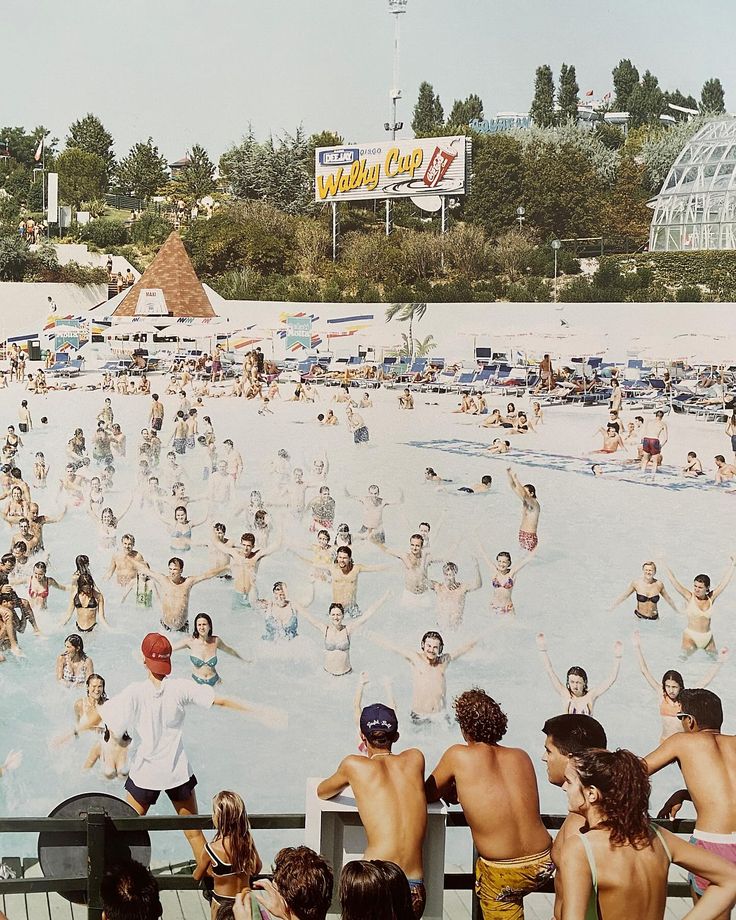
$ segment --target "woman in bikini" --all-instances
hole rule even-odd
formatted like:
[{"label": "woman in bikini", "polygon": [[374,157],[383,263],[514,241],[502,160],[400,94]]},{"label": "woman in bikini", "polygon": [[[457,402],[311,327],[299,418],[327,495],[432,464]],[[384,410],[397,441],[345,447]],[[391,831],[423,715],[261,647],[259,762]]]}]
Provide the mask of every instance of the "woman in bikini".
[{"label": "woman in bikini", "polygon": [[[174,512],[174,525],[170,535],[170,548],[173,552],[180,553],[192,551],[192,534],[193,528],[201,525],[206,522],[207,516],[196,522],[192,522],[188,519],[187,508],[183,505],[179,505]],[[166,518],[161,518],[167,523]]]},{"label": "woman in bikini", "polygon": [[480,542],[478,546],[481,555],[492,574],[492,581],[493,591],[490,601],[490,608],[492,613],[504,615],[514,615],[516,611],[513,603],[512,594],[518,572],[534,558],[536,550],[532,551],[519,563],[512,567],[511,553],[504,551],[497,554],[495,562],[492,562]]},{"label": "woman in bikini", "polygon": [[[125,733],[121,739],[114,738],[104,725],[99,725],[95,730],[98,736],[91,748],[82,769],[86,771],[92,768],[98,760],[101,760],[104,776],[109,779],[117,777],[125,778],[128,774],[127,758],[131,737]],[[88,716],[98,712],[98,706],[104,704],[108,699],[105,689],[105,679],[101,676],[93,672],[86,680],[86,696],[76,700],[74,705],[75,721],[77,725]],[[74,734],[78,738],[78,732],[75,727]]]},{"label": "woman in bikini", "polygon": [[47,485],[47,479],[50,468],[46,463],[43,452],[36,452],[33,467],[33,483],[35,488],[40,489],[45,489]]},{"label": "woman in bikini", "polygon": [[716,600],[724,590],[732,579],[736,565],[736,555],[731,555],[731,566],[724,575],[720,583],[712,591],[710,577],[702,573],[695,577],[692,591],[685,587],[676,577],[668,566],[664,566],[676,590],[687,601],[685,611],[688,621],[682,635],[682,651],[685,659],[701,648],[713,657],[718,652],[711,629],[712,608]]},{"label": "woman in bikini", "polygon": [[48,605],[49,587],[53,587],[61,591],[65,591],[69,590],[68,586],[61,584],[55,579],[47,574],[47,564],[43,560],[35,563],[33,570],[28,583],[28,592],[29,602],[35,614],[42,610],[46,610]]},{"label": "woman in bikini", "polygon": [[675,612],[679,612],[662,581],[656,577],[657,568],[655,562],[647,561],[642,566],[642,575],[630,583],[628,589],[612,605],[608,610],[612,611],[634,593],[636,597],[636,606],[633,612],[637,618],[647,620],[659,620],[658,604],[661,597],[665,599]]},{"label": "woman in bikini", "polygon": [[253,839],[247,814],[243,800],[236,792],[222,791],[213,797],[212,813],[215,835],[211,842],[206,843],[199,855],[193,875],[198,881],[209,875],[214,879],[211,907],[211,919],[215,920],[220,905],[234,905],[235,897],[245,888],[249,888],[251,876],[261,871],[262,863]]},{"label": "woman in bikini", "polygon": [[517,411],[514,403],[511,402],[507,404],[506,415],[501,418],[501,427],[512,429],[516,427],[517,421]]},{"label": "woman in bikini", "polygon": [[386,592],[373,604],[364,611],[360,619],[344,624],[345,613],[343,604],[332,602],[329,607],[327,624],[316,618],[304,607],[296,603],[292,602],[297,612],[324,636],[324,671],[334,676],[344,676],[351,673],[350,649],[352,634],[367,622],[380,608],[388,598],[390,592]]},{"label": "woman in bikini", "polygon": [[544,666],[553,687],[558,694],[563,707],[563,713],[592,715],[594,706],[598,698],[611,688],[618,676],[623,652],[623,644],[619,641],[614,642],[614,663],[612,671],[607,680],[595,688],[589,689],[587,674],[583,668],[575,666],[568,669],[566,677],[566,683],[563,685],[553,668],[547,650],[545,637],[543,633],[539,633],[536,638],[537,647],[542,655]]},{"label": "woman in bikini", "polygon": [[214,686],[222,681],[216,669],[218,659],[217,655],[218,649],[243,661],[245,660],[237,651],[225,643],[219,636],[213,635],[213,629],[211,617],[205,613],[199,613],[195,618],[193,631],[191,636],[173,645],[173,650],[189,649],[192,668],[192,679],[199,685]]},{"label": "woman in bikini", "polygon": [[94,671],[92,659],[84,653],[84,644],[80,635],[71,634],[65,638],[65,650],[57,657],[56,670],[56,678],[67,687],[80,686],[85,684],[87,680]]},{"label": "woman in bikini", "polygon": [[29,517],[29,506],[27,501],[20,486],[12,486],[10,490],[10,494],[5,508],[2,512],[2,516],[11,524],[17,524],[20,519]]},{"label": "woman in bikini", "polygon": [[[684,688],[683,676],[677,670],[667,670],[662,677],[661,684],[654,678],[645,660],[641,649],[640,634],[638,630],[633,633],[633,644],[638,660],[640,669],[647,682],[659,698],[659,712],[662,719],[662,729],[660,743],[672,735],[685,730],[677,715],[683,710],[679,698],[681,692]],[[723,647],[718,654],[718,659],[706,673],[700,682],[693,687],[700,689],[707,687],[716,676],[727,659],[729,654],[728,648]]]},{"label": "woman in bikini", "polygon": [[76,626],[78,631],[82,633],[91,633],[95,628],[99,619],[105,626],[109,625],[105,617],[105,604],[104,597],[97,587],[91,575],[87,574],[80,574],[77,579],[76,586],[73,586],[66,618],[61,625],[65,625],[71,618],[76,613]]},{"label": "woman in bikini", "polygon": [[578,830],[569,829],[556,857],[558,890],[555,910],[561,909],[561,916],[589,920],[629,917],[639,920],[663,920],[667,906],[667,888],[670,864],[673,863],[711,882],[691,915],[711,920],[726,916],[736,897],[736,871],[726,860],[688,842],[670,831],[653,826],[648,814],[650,785],[645,762],[627,750],[608,751],[592,749],[571,755],[565,770],[563,788],[567,795],[569,812],[583,818]]}]

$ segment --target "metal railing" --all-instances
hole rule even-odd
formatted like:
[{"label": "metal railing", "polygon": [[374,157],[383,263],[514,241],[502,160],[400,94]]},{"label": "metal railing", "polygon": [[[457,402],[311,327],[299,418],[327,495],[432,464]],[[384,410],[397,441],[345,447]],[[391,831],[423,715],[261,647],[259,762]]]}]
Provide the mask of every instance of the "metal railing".
[{"label": "metal railing", "polygon": [[[87,877],[23,878],[0,880],[0,895],[65,892],[86,890],[88,920],[102,920],[100,886],[105,869],[104,860],[106,836],[112,830],[117,832],[211,830],[214,824],[210,815],[184,816],[154,816],[110,817],[101,809],[90,809],[76,818],[52,818],[40,817],[0,818],[0,834],[33,833],[85,834],[87,854]],[[170,874],[154,871],[160,890],[198,890],[201,884],[191,876],[194,861],[166,867]],[[252,830],[304,830],[305,814],[291,814],[251,814],[249,818]],[[445,872],[443,880],[443,890],[473,890],[475,881],[474,872]],[[677,834],[692,834],[694,820],[653,821]],[[690,896],[690,888],[685,882],[669,882],[667,897],[683,898]],[[463,811],[447,811],[446,826],[450,828],[468,827]],[[565,819],[565,815],[542,815],[544,826],[550,830],[559,830]],[[481,920],[479,900],[472,896],[472,920]],[[360,825],[359,814],[355,813],[342,815],[347,824]],[[550,881],[540,892],[553,894],[554,884]],[[478,854],[473,847],[473,867]]]}]

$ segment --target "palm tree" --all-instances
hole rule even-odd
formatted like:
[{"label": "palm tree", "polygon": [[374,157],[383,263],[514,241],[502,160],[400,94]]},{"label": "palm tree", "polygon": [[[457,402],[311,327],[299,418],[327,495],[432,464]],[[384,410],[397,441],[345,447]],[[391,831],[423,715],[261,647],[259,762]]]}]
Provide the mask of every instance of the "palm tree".
[{"label": "palm tree", "polygon": [[414,355],[414,347],[413,326],[414,320],[420,321],[425,315],[427,308],[427,303],[395,303],[388,307],[385,314],[386,322],[390,322],[394,318],[401,322],[409,322],[407,340],[408,352],[408,356],[411,360]]}]

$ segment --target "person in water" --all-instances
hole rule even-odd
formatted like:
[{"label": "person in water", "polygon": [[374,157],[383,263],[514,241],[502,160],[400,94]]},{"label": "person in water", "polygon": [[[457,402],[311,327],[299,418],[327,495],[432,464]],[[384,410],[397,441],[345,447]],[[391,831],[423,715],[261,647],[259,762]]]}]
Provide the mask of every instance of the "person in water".
[{"label": "person in water", "polygon": [[545,669],[554,689],[558,693],[564,712],[591,715],[597,699],[613,686],[618,676],[623,652],[623,645],[621,641],[614,642],[614,664],[610,675],[603,683],[592,689],[588,687],[588,676],[584,669],[578,666],[574,666],[568,669],[565,684],[562,683],[553,668],[547,650],[545,637],[543,633],[539,633],[536,638],[537,646],[542,656]]},{"label": "person in water", "polygon": [[633,613],[638,619],[653,620],[659,619],[658,603],[661,597],[665,600],[675,612],[679,612],[674,602],[661,579],[657,578],[657,567],[653,561],[646,561],[642,566],[642,575],[630,582],[628,589],[616,599],[610,607],[611,612],[634,593],[636,597],[636,605]]},{"label": "person in water", "polygon": [[[675,670],[668,670],[664,672],[660,683],[653,676],[648,666],[641,649],[640,634],[638,630],[633,633],[633,643],[641,672],[647,682],[657,695],[659,699],[659,711],[662,721],[662,727],[660,743],[672,735],[685,730],[679,718],[682,708],[680,700],[680,694],[685,688],[684,681],[681,673]],[[718,658],[695,687],[702,689],[709,685],[719,672],[729,655],[729,650],[724,647],[719,651]]]},{"label": "person in water", "polygon": [[192,668],[192,680],[199,685],[215,686],[222,681],[216,669],[218,659],[217,652],[220,650],[240,660],[244,660],[237,650],[229,646],[218,636],[213,634],[212,618],[207,613],[198,613],[194,620],[194,629],[191,636],[180,641],[173,645],[173,651],[189,649]]},{"label": "person in water", "polygon": [[710,577],[704,573],[695,576],[692,591],[683,585],[668,566],[664,566],[676,590],[687,601],[685,611],[688,621],[682,635],[682,652],[686,658],[701,649],[712,656],[717,655],[717,648],[711,629],[712,608],[715,602],[731,581],[736,567],[736,554],[730,557],[731,565],[715,588],[711,589]]}]

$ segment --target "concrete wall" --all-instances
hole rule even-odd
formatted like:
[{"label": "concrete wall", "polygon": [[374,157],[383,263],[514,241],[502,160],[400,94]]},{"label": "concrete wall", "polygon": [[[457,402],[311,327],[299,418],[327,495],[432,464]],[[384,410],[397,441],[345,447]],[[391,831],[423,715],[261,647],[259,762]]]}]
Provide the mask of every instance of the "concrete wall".
[{"label": "concrete wall", "polygon": [[57,305],[59,316],[83,313],[107,298],[107,288],[106,284],[81,286],[70,284],[9,282],[0,282],[0,340],[9,336],[41,331],[46,324],[49,312],[47,299],[50,295]]}]

